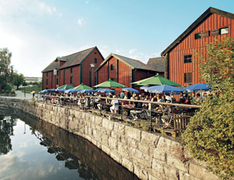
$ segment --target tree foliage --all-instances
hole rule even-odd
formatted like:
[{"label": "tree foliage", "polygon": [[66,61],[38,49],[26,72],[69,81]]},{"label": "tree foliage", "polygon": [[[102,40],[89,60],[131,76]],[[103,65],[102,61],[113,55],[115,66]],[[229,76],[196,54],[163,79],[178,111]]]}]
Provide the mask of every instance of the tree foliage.
[{"label": "tree foliage", "polygon": [[234,125],[233,121],[234,115],[234,48],[234,42],[232,38],[223,38],[219,43],[217,39],[211,44],[206,44],[206,59],[202,58],[199,58],[200,71],[202,74],[201,78],[211,85],[212,85],[212,91],[217,95],[212,95],[205,99],[201,106],[200,111],[196,113],[196,115],[192,117],[188,126],[183,135],[183,139],[186,146],[188,148],[195,158],[209,162],[209,169],[224,179],[231,179],[234,175]]},{"label": "tree foliage", "polygon": [[19,74],[15,72],[14,71],[12,79],[13,81],[12,80],[13,84],[14,85],[17,87],[17,90],[21,84],[22,86],[25,80],[24,76],[22,75],[24,74]]},{"label": "tree foliage", "polygon": [[11,58],[12,54],[8,51],[9,50],[5,48],[0,50],[0,87],[3,88],[10,82],[11,82],[11,79],[13,71],[13,67],[11,65]]}]

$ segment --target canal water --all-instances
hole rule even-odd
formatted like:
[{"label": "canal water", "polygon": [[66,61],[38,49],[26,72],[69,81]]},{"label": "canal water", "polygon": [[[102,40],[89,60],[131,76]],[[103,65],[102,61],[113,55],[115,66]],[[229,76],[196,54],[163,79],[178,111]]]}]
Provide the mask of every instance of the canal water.
[{"label": "canal water", "polygon": [[119,164],[114,161],[108,156],[86,140],[78,136],[69,133],[57,127],[18,111],[10,109],[6,109],[0,108],[0,180],[66,180],[64,179],[72,180],[74,179],[79,180],[83,179],[92,180],[138,180],[137,177]]}]

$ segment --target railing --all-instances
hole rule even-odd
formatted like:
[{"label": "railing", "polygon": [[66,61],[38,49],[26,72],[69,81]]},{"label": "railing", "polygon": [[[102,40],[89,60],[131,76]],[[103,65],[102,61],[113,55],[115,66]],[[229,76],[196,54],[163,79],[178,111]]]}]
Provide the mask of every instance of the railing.
[{"label": "railing", "polygon": [[[114,120],[122,121],[131,125],[142,128],[149,131],[165,133],[169,135],[176,136],[181,132],[185,130],[188,123],[190,119],[196,111],[200,109],[200,105],[192,105],[173,103],[155,102],[140,100],[135,100],[115,98],[104,97],[90,96],[86,96],[79,98],[69,98],[53,96],[44,96],[41,100],[44,102],[56,105],[63,106],[73,109],[77,109],[77,108],[104,116]],[[169,116],[166,112],[158,111],[152,107],[161,105],[162,106],[173,106],[174,110]],[[118,110],[113,113],[110,112],[110,107],[113,105],[109,103],[113,100],[118,100]],[[146,105],[142,108],[136,108],[130,105],[123,105],[123,101],[129,102],[129,104],[138,103],[136,102]],[[99,101],[95,101],[99,98]],[[78,102],[80,103],[78,107]],[[109,101],[107,104],[106,101]],[[99,104],[99,107],[96,105]],[[164,118],[167,117],[168,119]]]}]

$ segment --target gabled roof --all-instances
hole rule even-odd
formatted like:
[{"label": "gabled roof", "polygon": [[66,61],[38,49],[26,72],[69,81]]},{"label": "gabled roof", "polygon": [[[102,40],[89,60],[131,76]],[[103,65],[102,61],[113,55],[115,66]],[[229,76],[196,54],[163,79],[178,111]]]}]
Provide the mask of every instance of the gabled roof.
[{"label": "gabled roof", "polygon": [[100,65],[95,71],[97,71],[112,57],[114,57],[119,60],[131,67],[133,69],[139,69],[151,71],[155,71],[156,70],[138,60],[133,59],[119,55],[111,53]]},{"label": "gabled roof", "polygon": [[[98,49],[96,46],[82,51],[81,51],[65,56],[56,58],[50,65],[45,68],[42,72],[46,72],[54,70],[55,68],[58,69],[62,69],[64,68],[73,66],[78,65],[95,49],[97,49],[97,50],[100,54],[102,57],[102,55]],[[66,62],[60,67],[60,61]],[[102,58],[104,59],[103,56]]]},{"label": "gabled roof", "polygon": [[57,60],[63,61],[66,61],[62,67],[59,68],[61,69],[72,66],[77,65],[78,65],[97,47],[93,47],[82,51],[76,52],[76,53],[65,56],[62,57]]},{"label": "gabled roof", "polygon": [[58,69],[60,65],[60,62],[57,60],[55,60],[43,70],[42,73],[50,71],[53,71],[54,69]]},{"label": "gabled roof", "polygon": [[155,58],[149,58],[149,59],[147,63],[147,65],[154,69],[158,72],[164,72],[165,68],[165,58],[163,57],[157,57]]},{"label": "gabled roof", "polygon": [[234,14],[224,11],[211,7],[210,7],[195,21],[183,32],[180,36],[165,49],[161,54],[161,56],[164,56],[169,52],[178,44],[185,38],[199,25],[206,19],[211,15],[213,14],[217,14],[228,18],[234,19]]}]

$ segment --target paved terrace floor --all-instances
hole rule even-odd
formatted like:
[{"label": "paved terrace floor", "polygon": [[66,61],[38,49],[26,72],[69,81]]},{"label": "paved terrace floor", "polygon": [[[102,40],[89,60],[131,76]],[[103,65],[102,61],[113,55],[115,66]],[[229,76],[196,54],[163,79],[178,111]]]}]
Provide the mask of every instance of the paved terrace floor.
[{"label": "paved terrace floor", "polygon": [[23,99],[27,99],[28,100],[32,98],[32,94],[26,93],[25,94],[21,91],[15,91],[16,95],[17,96],[12,97],[8,96],[0,96],[1,97],[6,98],[10,98]]}]

